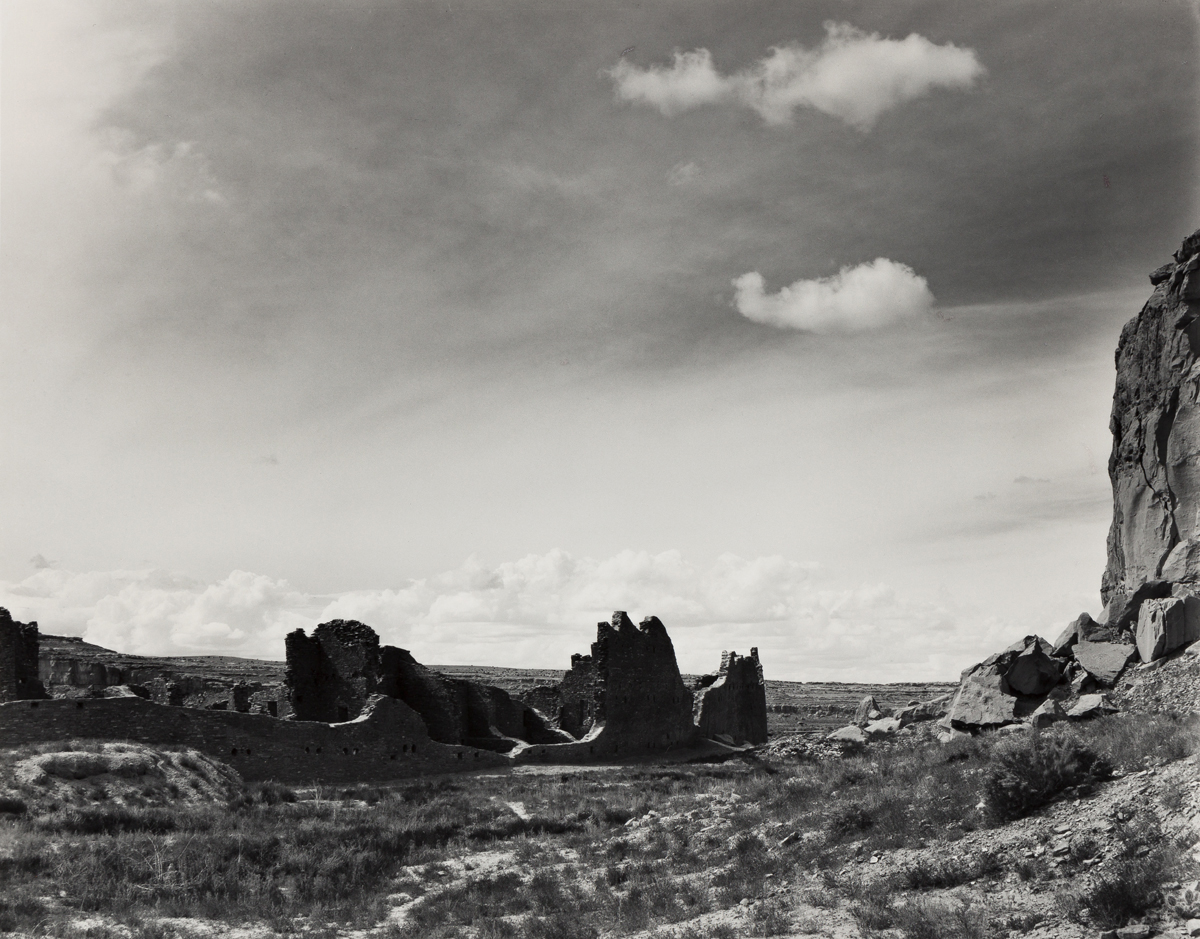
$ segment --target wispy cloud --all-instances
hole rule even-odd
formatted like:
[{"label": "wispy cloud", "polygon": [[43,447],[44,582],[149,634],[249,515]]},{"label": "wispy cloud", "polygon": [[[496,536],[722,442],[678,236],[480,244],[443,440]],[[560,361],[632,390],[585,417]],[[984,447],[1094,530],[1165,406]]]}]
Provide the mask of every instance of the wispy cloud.
[{"label": "wispy cloud", "polygon": [[727,76],[718,72],[708,49],[676,52],[671,66],[654,65],[643,69],[623,59],[609,72],[619,99],[656,107],[667,117],[706,104],[736,103],[756,110],[769,125],[789,124],[796,108],[811,108],[827,113],[860,130],[869,130],[883,113],[938,88],[969,89],[985,71],[974,51],[949,44],[937,45],[914,32],[900,41],[866,33],[849,24],[826,22],[826,37],[820,46],[810,50],[796,43],[775,47],[752,67]]},{"label": "wispy cloud", "polygon": [[511,666],[566,667],[571,652],[585,649],[597,620],[607,619],[613,609],[660,616],[670,629],[684,670],[713,668],[722,649],[759,646],[776,677],[951,676],[1001,635],[985,627],[982,635],[957,623],[955,612],[944,605],[906,600],[885,584],[837,585],[816,566],[775,556],[746,559],[728,553],[709,565],[693,565],[676,550],[656,554],[628,550],[598,561],[554,550],[489,567],[472,559],[455,569],[393,589],[351,591],[330,597],[305,594],[282,580],[240,570],[212,583],[161,570],[76,573],[42,568],[19,583],[0,584],[0,602],[21,619],[38,619],[44,633],[73,634],[114,649],[145,654],[226,653],[281,658],[286,632],[333,618],[355,618],[372,625],[386,641],[411,648],[427,663],[476,662]]},{"label": "wispy cloud", "polygon": [[673,186],[685,186],[698,180],[701,175],[701,168],[694,162],[689,161],[679,163],[672,167],[667,176],[668,182]]},{"label": "wispy cloud", "polygon": [[736,291],[735,303],[739,312],[750,320],[778,327],[821,333],[864,330],[920,319],[932,311],[934,300],[925,278],[918,276],[909,266],[884,258],[878,258],[872,262],[844,268],[832,277],[796,281],[773,295],[766,293],[764,278],[757,271],[744,274],[732,281]]}]

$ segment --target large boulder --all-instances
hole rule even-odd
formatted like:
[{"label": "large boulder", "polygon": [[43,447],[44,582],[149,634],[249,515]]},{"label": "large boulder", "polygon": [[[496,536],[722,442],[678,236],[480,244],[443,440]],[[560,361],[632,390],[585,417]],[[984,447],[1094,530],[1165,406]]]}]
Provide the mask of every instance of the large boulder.
[{"label": "large boulder", "polygon": [[848,746],[860,746],[865,745],[868,739],[866,732],[861,728],[855,725],[848,725],[834,731],[827,735],[826,740]]},{"label": "large boulder", "polygon": [[1068,715],[1063,709],[1058,701],[1053,699],[1047,699],[1031,714],[1028,720],[1031,726],[1038,729],[1042,729],[1056,722],[1067,719]]},{"label": "large boulder", "polygon": [[[1143,662],[1152,662],[1183,646],[1200,639],[1200,599],[1193,597],[1181,598],[1173,597],[1146,601],[1141,607],[1136,635],[1138,652]],[[1192,607],[1193,616],[1188,617],[1188,605]]]},{"label": "large boulder", "polygon": [[1083,612],[1064,631],[1053,645],[1052,654],[1058,656],[1069,654],[1069,649],[1078,641],[1105,642],[1118,641],[1119,631],[1116,627],[1097,622],[1088,613]]},{"label": "large boulder", "polygon": [[856,709],[854,717],[854,725],[863,726],[870,720],[876,719],[881,716],[876,700],[872,695],[867,695],[860,702]]},{"label": "large boulder", "polygon": [[1089,694],[1081,696],[1074,706],[1068,710],[1067,715],[1073,719],[1084,719],[1117,712],[1117,708],[1103,694]]},{"label": "large boulder", "polygon": [[996,664],[982,664],[964,677],[947,713],[948,722],[953,726],[966,727],[980,727],[1001,725],[1012,722],[1015,716],[1016,698],[1008,693],[1008,686],[1004,676]]},{"label": "large boulder", "polygon": [[1062,667],[1059,661],[1048,655],[1040,642],[1032,642],[1013,661],[1005,674],[1010,689],[1017,694],[1029,696],[1041,696],[1047,694],[1062,678]]},{"label": "large boulder", "polygon": [[1070,648],[1079,640],[1095,640],[1097,632],[1106,628],[1096,623],[1089,613],[1083,612],[1065,628],[1053,644],[1051,654],[1055,656],[1065,656],[1070,654]]},{"label": "large boulder", "polygon": [[945,715],[952,700],[952,695],[948,694],[923,702],[915,701],[901,708],[896,709],[893,715],[903,726],[922,721],[935,720]]},{"label": "large boulder", "polygon": [[1141,605],[1147,600],[1171,597],[1173,586],[1169,581],[1155,580],[1140,585],[1130,593],[1120,592],[1111,596],[1100,618],[1102,630],[1081,638],[1097,641],[1117,641],[1120,633],[1130,633],[1135,630]]},{"label": "large boulder", "polygon": [[901,721],[894,717],[887,717],[868,722],[863,729],[866,736],[873,740],[894,736],[902,727]]},{"label": "large boulder", "polygon": [[1073,649],[1076,660],[1090,676],[1102,684],[1111,685],[1117,678],[1128,663],[1137,653],[1137,646],[1130,644],[1103,642],[1077,642]]}]

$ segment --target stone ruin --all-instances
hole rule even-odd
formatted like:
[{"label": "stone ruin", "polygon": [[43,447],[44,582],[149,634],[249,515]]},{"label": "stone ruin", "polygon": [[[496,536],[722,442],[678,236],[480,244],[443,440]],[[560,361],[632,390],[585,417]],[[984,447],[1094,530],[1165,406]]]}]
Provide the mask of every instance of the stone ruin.
[{"label": "stone ruin", "polygon": [[119,653],[86,643],[79,637],[41,636],[38,660],[38,673],[48,695],[54,698],[86,699],[135,695],[162,705],[264,714],[273,717],[290,717],[290,709],[281,675],[273,665],[252,660],[238,660],[232,674],[223,669],[218,659],[175,657],[160,658]]},{"label": "stone ruin", "polygon": [[539,711],[500,688],[463,679],[451,678],[419,664],[407,650],[385,647],[383,657],[385,681],[380,688],[381,692],[404,701],[425,719],[432,739],[449,744],[461,744],[506,753],[524,743],[549,744],[564,742],[571,739],[569,735],[553,726]]},{"label": "stone ruin", "polygon": [[47,695],[39,677],[39,633],[37,622],[23,623],[14,620],[6,608],[0,607],[0,702],[35,699],[45,699]]},{"label": "stone ruin", "polygon": [[378,636],[370,627],[357,621],[337,619],[317,626],[310,637],[300,628],[285,636],[285,647],[287,666],[286,679],[291,707],[295,719],[334,723],[347,721],[359,715],[370,695],[376,692],[380,682],[380,649]]},{"label": "stone ruin", "polygon": [[417,662],[407,650],[380,645],[372,628],[356,621],[337,620],[319,625],[309,637],[300,629],[287,636],[287,679],[294,718],[338,723],[355,719],[372,694],[382,694],[403,701],[423,718],[433,741],[515,753],[536,746],[540,757],[576,756],[578,748],[560,748],[586,740],[588,757],[683,748],[705,738],[736,744],[766,742],[765,688],[756,649],[749,658],[726,652],[719,674],[702,679],[698,692],[689,690],[681,677],[670,638],[658,617],[649,617],[636,627],[625,612],[617,611],[610,622],[600,622],[589,655],[572,655],[571,668],[557,686],[541,686],[520,699],[497,687],[445,676]]},{"label": "stone ruin", "polygon": [[[756,648],[748,658],[724,652],[720,670],[689,689],[680,675],[672,642],[659,618],[647,617],[638,627],[620,610],[600,625],[589,655],[575,655],[560,684],[531,689],[527,700],[494,686],[446,676],[417,662],[407,650],[382,645],[372,628],[354,620],[335,620],[286,636],[286,700],[261,702],[258,684],[239,680],[211,693],[223,696],[198,708],[160,699],[158,683],[174,683],[171,661],[127,656],[90,646],[87,652],[107,658],[86,663],[72,655],[39,662],[38,624],[18,624],[0,608],[0,747],[47,740],[102,736],[153,744],[185,742],[231,763],[248,778],[331,781],[380,779],[461,770],[528,760],[570,763],[697,751],[766,741],[765,688]],[[39,670],[89,682],[83,692],[73,683],[58,684],[49,696],[38,677]],[[73,650],[76,640],[48,637],[58,647]],[[144,677],[156,690],[132,683],[111,684]]]},{"label": "stone ruin", "polygon": [[461,679],[451,679],[418,663],[407,650],[381,645],[374,629],[358,621],[336,620],[318,625],[309,637],[301,628],[286,636],[287,684],[292,714],[298,720],[338,723],[356,719],[372,695],[380,694],[403,701],[423,718],[433,740],[447,744],[466,745],[504,753],[524,743],[558,743],[572,738],[554,728],[534,709],[514,699],[502,689]]},{"label": "stone ruin", "polygon": [[659,618],[649,617],[636,627],[624,611],[616,611],[610,622],[600,622],[590,655],[572,655],[572,666],[559,686],[560,699],[559,726],[576,739],[594,739],[603,731],[618,747],[622,742],[630,749],[665,749],[689,742],[696,735],[692,715],[693,697],[680,676],[672,642]]}]

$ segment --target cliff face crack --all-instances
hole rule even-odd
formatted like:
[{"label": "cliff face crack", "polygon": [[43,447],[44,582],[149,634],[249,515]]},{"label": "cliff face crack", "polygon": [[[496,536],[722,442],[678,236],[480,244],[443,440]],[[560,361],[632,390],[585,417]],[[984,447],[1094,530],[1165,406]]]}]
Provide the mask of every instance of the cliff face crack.
[{"label": "cliff face crack", "polygon": [[1169,441],[1179,406],[1179,390],[1177,386],[1172,391],[1166,408],[1160,417],[1155,430],[1155,455],[1162,473],[1163,485],[1165,490],[1164,503],[1170,523],[1167,549],[1160,558],[1155,569],[1155,576],[1161,576],[1163,566],[1172,548],[1181,541],[1175,513],[1178,501],[1170,483],[1170,466],[1168,460]]}]

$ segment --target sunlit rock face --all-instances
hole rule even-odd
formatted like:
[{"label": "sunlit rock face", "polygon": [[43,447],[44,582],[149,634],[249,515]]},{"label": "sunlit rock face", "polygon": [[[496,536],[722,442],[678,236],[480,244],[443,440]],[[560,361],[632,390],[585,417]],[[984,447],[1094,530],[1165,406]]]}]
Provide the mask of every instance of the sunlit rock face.
[{"label": "sunlit rock face", "polygon": [[1110,426],[1115,440],[1108,465],[1115,503],[1108,543],[1108,561],[1102,584],[1102,598],[1110,614],[1124,605],[1140,586],[1155,582],[1200,583],[1200,319],[1200,234],[1199,230],[1185,240],[1172,261],[1150,274],[1154,292],[1139,314],[1123,328],[1116,355],[1116,385]]}]

